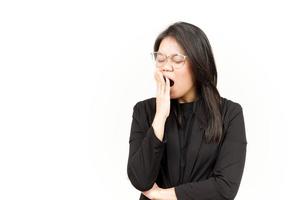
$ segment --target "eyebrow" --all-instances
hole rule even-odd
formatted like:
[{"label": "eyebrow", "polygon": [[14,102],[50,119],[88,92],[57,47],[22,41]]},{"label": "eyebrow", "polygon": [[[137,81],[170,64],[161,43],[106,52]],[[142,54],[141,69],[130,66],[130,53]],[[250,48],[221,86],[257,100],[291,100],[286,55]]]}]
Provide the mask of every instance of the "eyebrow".
[{"label": "eyebrow", "polygon": [[168,55],[159,51],[157,51],[158,53],[168,56],[178,55],[182,55],[187,56],[185,54],[181,53],[175,53]]}]

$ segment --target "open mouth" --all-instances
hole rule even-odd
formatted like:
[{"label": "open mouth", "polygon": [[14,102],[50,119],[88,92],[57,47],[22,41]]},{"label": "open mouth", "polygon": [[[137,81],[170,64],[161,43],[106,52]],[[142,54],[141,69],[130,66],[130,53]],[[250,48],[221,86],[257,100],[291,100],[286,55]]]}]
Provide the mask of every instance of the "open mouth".
[{"label": "open mouth", "polygon": [[[172,79],[168,79],[170,80],[170,86],[171,88],[174,84],[174,81]],[[166,82],[166,79],[164,75],[163,77]]]}]

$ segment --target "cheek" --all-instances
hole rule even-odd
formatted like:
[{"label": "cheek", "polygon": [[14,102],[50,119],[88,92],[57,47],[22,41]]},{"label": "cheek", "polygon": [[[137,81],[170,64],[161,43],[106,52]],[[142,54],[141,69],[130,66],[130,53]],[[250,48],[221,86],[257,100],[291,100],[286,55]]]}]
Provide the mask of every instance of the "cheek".
[{"label": "cheek", "polygon": [[174,85],[175,87],[173,88],[173,92],[174,92],[179,95],[184,93],[188,90],[190,89],[193,84],[192,78],[190,74],[188,73],[180,73],[179,75],[179,72],[176,76],[176,84]]},{"label": "cheek", "polygon": [[179,85],[183,88],[189,88],[193,83],[193,81],[191,73],[189,71],[185,71],[179,75],[178,78]]},{"label": "cheek", "polygon": [[[181,70],[175,72],[175,83],[174,87],[171,87],[171,98],[176,98],[180,97],[186,93],[193,85],[192,73],[191,73],[189,69],[185,68]],[[187,66],[186,66],[184,67],[189,67]]]}]

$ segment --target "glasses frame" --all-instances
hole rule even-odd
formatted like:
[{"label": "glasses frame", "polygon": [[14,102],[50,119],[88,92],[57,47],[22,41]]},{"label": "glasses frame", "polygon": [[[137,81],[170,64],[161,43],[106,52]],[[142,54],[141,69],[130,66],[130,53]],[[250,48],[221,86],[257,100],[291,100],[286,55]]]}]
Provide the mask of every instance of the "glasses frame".
[{"label": "glasses frame", "polygon": [[[157,66],[157,64],[155,60],[155,54],[159,54],[163,55],[166,59],[165,63],[166,62],[165,64],[164,62],[164,65],[168,63],[169,58],[171,58],[171,62],[172,64],[171,66],[175,69],[179,69],[183,67],[185,63],[186,59],[188,56],[183,54],[177,53],[169,55],[168,56],[158,51],[153,52],[149,53],[151,54],[152,58],[154,61],[157,68],[163,67],[161,66]],[[184,59],[183,62],[180,67],[174,67],[174,63],[172,59],[172,57],[176,56],[178,56],[176,55],[183,56]]]}]

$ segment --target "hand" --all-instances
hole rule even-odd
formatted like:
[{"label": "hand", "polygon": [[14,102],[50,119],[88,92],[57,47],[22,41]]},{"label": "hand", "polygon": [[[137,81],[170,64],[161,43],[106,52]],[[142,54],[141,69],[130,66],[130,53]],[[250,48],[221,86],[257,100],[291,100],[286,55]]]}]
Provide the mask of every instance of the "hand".
[{"label": "hand", "polygon": [[155,70],[155,78],[157,86],[156,103],[156,115],[158,115],[166,119],[169,115],[170,111],[170,81],[169,79],[165,77],[166,81],[164,79],[162,72],[158,70]]},{"label": "hand", "polygon": [[150,190],[142,192],[143,194],[144,195],[149,199],[153,200],[158,198],[159,194],[159,192],[161,189],[155,182],[153,186]]},{"label": "hand", "polygon": [[177,200],[177,195],[176,197],[175,189],[174,187],[165,189],[161,188],[155,183],[154,183],[153,187],[149,190],[148,191],[144,191],[143,194],[144,195],[149,199],[154,200]]}]

